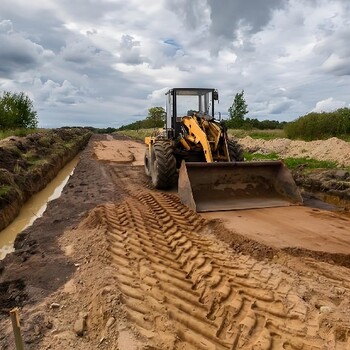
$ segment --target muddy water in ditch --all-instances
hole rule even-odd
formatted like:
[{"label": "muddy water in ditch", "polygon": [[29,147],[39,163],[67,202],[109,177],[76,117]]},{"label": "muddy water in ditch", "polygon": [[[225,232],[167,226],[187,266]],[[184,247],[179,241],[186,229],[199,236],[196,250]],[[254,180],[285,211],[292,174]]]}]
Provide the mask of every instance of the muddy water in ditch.
[{"label": "muddy water in ditch", "polygon": [[25,203],[16,219],[6,228],[0,232],[0,260],[4,258],[9,253],[14,251],[13,244],[17,234],[32,224],[38,218],[42,216],[46,209],[47,203],[59,197],[63,189],[79,160],[79,156],[77,156],[64,167],[58,174],[44,189],[33,196]]}]

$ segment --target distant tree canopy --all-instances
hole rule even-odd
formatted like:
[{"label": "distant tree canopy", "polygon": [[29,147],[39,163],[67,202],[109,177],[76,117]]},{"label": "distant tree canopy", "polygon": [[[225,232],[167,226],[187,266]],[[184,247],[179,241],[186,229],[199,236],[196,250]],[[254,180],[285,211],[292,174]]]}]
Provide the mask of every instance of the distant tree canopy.
[{"label": "distant tree canopy", "polygon": [[164,126],[165,118],[166,113],[163,107],[151,107],[153,108],[149,108],[148,113],[146,120],[147,121],[153,126],[150,127],[162,127]]},{"label": "distant tree canopy", "polygon": [[26,94],[22,92],[16,93],[5,91],[0,98],[0,130],[23,128],[36,128],[38,124],[37,113],[34,109],[32,101]]},{"label": "distant tree canopy", "polygon": [[146,118],[120,127],[119,130],[134,130],[143,129],[156,128],[160,128],[164,126],[166,113],[163,107],[152,107],[148,109],[148,114]]}]

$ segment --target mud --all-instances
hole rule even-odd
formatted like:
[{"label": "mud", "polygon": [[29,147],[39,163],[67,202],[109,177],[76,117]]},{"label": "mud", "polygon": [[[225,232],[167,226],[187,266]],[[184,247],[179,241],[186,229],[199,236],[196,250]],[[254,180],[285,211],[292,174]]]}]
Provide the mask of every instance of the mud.
[{"label": "mud", "polygon": [[[4,310],[15,305],[20,306],[26,349],[287,349],[348,349],[350,345],[350,269],[326,258],[322,261],[321,253],[325,253],[330,245],[335,244],[329,253],[336,257],[348,259],[332,234],[328,238],[327,244],[321,252],[297,244],[298,254],[289,254],[294,249],[288,242],[289,229],[295,224],[301,235],[304,225],[311,225],[312,208],[303,208],[309,216],[298,221],[300,213],[294,212],[287,225],[281,220],[279,229],[285,245],[274,245],[272,236],[263,243],[238,230],[238,226],[229,226],[218,216],[208,219],[185,208],[174,193],[155,191],[143,171],[143,167],[131,163],[140,156],[139,143],[135,143],[133,157],[119,155],[117,161],[108,159],[98,160],[98,150],[103,144],[105,148],[124,147],[129,140],[113,140],[109,137],[94,136],[60,198],[50,203],[45,215],[24,232],[17,242],[18,251],[5,259],[0,277],[0,304]],[[14,344],[7,313],[3,312],[0,319],[0,344],[2,349],[12,349]],[[326,230],[336,229],[340,219],[330,214],[323,216],[325,235],[319,239],[326,239]],[[271,220],[270,214],[256,224],[259,230]],[[344,245],[349,244],[349,239],[343,235]]]}]

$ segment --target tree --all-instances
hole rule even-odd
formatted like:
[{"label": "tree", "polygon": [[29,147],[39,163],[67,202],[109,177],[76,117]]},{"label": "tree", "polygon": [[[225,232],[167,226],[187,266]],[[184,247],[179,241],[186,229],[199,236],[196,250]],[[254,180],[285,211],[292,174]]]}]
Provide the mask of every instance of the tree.
[{"label": "tree", "polygon": [[232,105],[229,109],[228,111],[230,116],[229,126],[235,128],[239,128],[243,126],[244,122],[244,116],[248,113],[247,106],[244,96],[244,90],[242,90],[241,93],[237,93],[234,98],[233,104]]},{"label": "tree", "polygon": [[5,91],[0,98],[0,129],[30,128],[36,128],[38,124],[37,113],[34,109],[32,101],[26,94],[22,92],[18,93],[13,93]]},{"label": "tree", "polygon": [[146,119],[147,121],[147,126],[150,127],[163,127],[164,125],[166,113],[163,107],[150,107],[148,111],[148,115]]}]

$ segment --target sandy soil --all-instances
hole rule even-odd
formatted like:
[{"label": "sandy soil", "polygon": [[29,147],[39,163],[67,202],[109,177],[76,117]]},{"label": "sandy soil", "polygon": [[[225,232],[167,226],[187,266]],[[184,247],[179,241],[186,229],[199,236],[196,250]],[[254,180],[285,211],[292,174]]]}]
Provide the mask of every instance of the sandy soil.
[{"label": "sandy soil", "polygon": [[247,137],[239,139],[239,142],[245,150],[250,152],[265,153],[270,153],[274,152],[278,154],[282,157],[309,158],[320,160],[334,161],[340,166],[345,167],[350,166],[350,143],[334,137],[324,141],[319,140],[310,142],[300,141],[293,141],[285,138],[269,140],[255,139],[248,136]]},{"label": "sandy soil", "polygon": [[308,208],[300,206],[294,206],[290,207],[268,208],[257,210],[248,210],[221,212],[204,213],[201,215],[208,219],[220,220],[228,229],[264,244],[278,248],[294,247],[332,253],[339,253],[348,254],[350,251],[350,219],[341,215],[324,210]]},{"label": "sandy soil", "polygon": [[[0,280],[0,344],[3,349],[14,349],[9,320],[4,309],[16,305],[20,307],[26,349],[260,349],[350,349],[350,255],[345,254],[350,242],[346,228],[349,222],[332,213],[300,207],[273,213],[262,210],[235,212],[235,219],[227,213],[231,220],[214,213],[208,218],[190,211],[179,202],[176,194],[153,190],[141,166],[131,164],[143,155],[140,143],[95,136],[91,140],[61,197],[50,204],[44,217],[23,233],[17,243],[19,250],[4,260]],[[329,250],[333,255],[333,261],[313,249]],[[294,246],[301,247],[298,258],[287,251]],[[324,248],[313,244],[324,240]],[[315,239],[307,239],[309,234],[313,234]],[[278,241],[278,231],[282,241]]]}]

